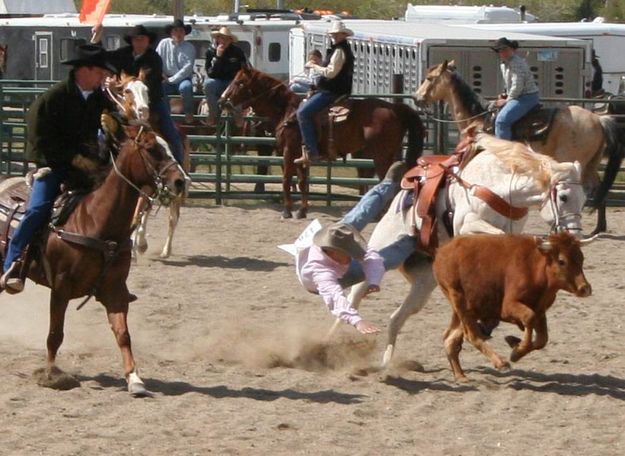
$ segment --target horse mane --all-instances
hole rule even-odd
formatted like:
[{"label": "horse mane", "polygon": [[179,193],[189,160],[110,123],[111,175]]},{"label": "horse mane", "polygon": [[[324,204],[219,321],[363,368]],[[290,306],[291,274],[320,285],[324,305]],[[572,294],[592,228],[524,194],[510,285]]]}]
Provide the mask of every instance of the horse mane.
[{"label": "horse mane", "polygon": [[459,98],[462,105],[466,107],[470,116],[475,116],[481,114],[486,111],[477,93],[461,78],[459,74],[455,72],[451,72],[451,81],[453,89]]},{"label": "horse mane", "polygon": [[287,113],[288,111],[297,109],[300,103],[300,99],[295,93],[291,91],[287,84],[279,80],[268,74],[255,69],[251,69],[252,74],[251,79],[256,82],[260,93],[264,92],[268,93],[268,101],[274,102],[277,107]]},{"label": "horse mane", "polygon": [[542,154],[537,153],[527,146],[521,143],[500,139],[492,135],[482,133],[477,136],[476,144],[492,153],[501,161],[514,173],[533,177],[541,188],[546,189],[555,181],[560,180],[561,176],[565,171],[562,166],[552,158]]}]

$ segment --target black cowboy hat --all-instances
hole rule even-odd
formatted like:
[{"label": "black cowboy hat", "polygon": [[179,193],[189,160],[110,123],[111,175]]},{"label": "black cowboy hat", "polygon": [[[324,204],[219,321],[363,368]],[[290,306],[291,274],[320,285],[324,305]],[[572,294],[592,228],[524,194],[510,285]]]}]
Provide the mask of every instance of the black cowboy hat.
[{"label": "black cowboy hat", "polygon": [[140,24],[134,26],[124,37],[124,41],[129,44],[131,44],[132,38],[139,36],[148,36],[150,43],[154,42],[156,38],[156,33],[149,31],[144,25]]},{"label": "black cowboy hat", "polygon": [[503,49],[508,48],[517,49],[518,47],[518,42],[509,40],[505,37],[501,37],[503,38],[499,38],[495,44],[496,45],[490,48],[494,51],[497,52]]},{"label": "black cowboy hat", "polygon": [[188,24],[184,24],[183,20],[177,18],[174,22],[165,26],[165,33],[170,36],[171,31],[175,28],[180,27],[184,28],[185,32],[185,35],[187,35],[191,32],[192,28],[192,26]]},{"label": "black cowboy hat", "polygon": [[109,56],[109,53],[99,46],[90,44],[82,44],[84,45],[77,46],[70,50],[70,56],[65,60],[60,63],[76,67],[87,66],[96,66],[117,74],[117,68],[108,60]]}]

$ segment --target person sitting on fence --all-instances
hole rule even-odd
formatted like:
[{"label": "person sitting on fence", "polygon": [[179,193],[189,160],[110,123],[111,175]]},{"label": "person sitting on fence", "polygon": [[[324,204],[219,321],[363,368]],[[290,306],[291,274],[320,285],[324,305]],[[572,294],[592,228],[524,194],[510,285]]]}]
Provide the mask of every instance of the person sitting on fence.
[{"label": "person sitting on fence", "polygon": [[192,78],[193,74],[193,67],[196,55],[195,47],[189,42],[185,40],[185,36],[191,32],[192,28],[190,25],[185,25],[181,19],[177,19],[173,22],[165,27],[165,33],[171,37],[162,39],[157,46],[156,51],[160,56],[163,62],[163,88],[166,95],[179,94],[181,95],[185,117],[185,121],[188,125],[193,123],[195,110]]},{"label": "person sitting on fence", "polygon": [[209,110],[207,124],[210,127],[216,127],[217,116],[219,111],[218,101],[220,97],[241,68],[247,65],[247,59],[242,49],[235,45],[238,40],[228,27],[224,26],[219,29],[210,33],[214,39],[216,47],[207,49],[205,57],[205,66],[207,77],[204,83],[204,90]]},{"label": "person sitting on fence", "polygon": [[149,109],[157,114],[159,130],[170,145],[175,158],[181,164],[183,159],[183,144],[179,133],[171,117],[169,104],[164,94],[162,82],[162,59],[154,49],[150,47],[156,39],[156,35],[143,25],[137,25],[124,36],[124,41],[129,44],[109,53],[110,59],[119,70],[133,76],[138,76],[141,69],[145,69],[146,77],[145,83],[148,88],[149,96]]},{"label": "person sitting on fence", "polygon": [[[303,72],[293,77],[289,83],[289,88],[294,92],[300,94],[306,94],[315,89],[321,76],[314,67],[305,67]],[[312,62],[316,65],[321,65],[322,61],[322,55],[319,50],[315,49],[308,54],[308,62]]]},{"label": "person sitting on fence", "polygon": [[67,79],[56,84],[35,100],[28,111],[26,118],[27,125],[26,158],[36,163],[38,168],[32,187],[30,199],[23,218],[10,240],[4,262],[4,272],[0,278],[0,286],[11,294],[23,291],[24,283],[20,276],[21,266],[21,256],[35,234],[47,224],[55,197],[60,193],[61,185],[76,168],[77,159],[83,154],[87,154],[89,145],[97,144],[98,132],[100,128],[101,116],[105,109],[114,110],[114,106],[101,89],[103,83],[106,77],[117,72],[116,68],[110,63],[107,52],[98,46],[89,44],[77,47],[73,52],[73,57],[60,63],[73,67]]},{"label": "person sitting on fence", "polygon": [[331,37],[333,43],[327,54],[326,58],[321,66],[309,61],[304,66],[313,69],[320,74],[316,92],[311,97],[301,104],[297,111],[297,117],[303,141],[302,154],[300,158],[295,159],[295,163],[305,166],[309,166],[311,162],[319,159],[319,151],[315,129],[314,116],[333,102],[339,97],[351,94],[354,63],[354,55],[346,38],[354,34],[342,21],[334,21],[328,33]]},{"label": "person sitting on fence", "polygon": [[402,162],[396,162],[391,167],[382,181],[366,193],[354,207],[339,222],[328,225],[315,233],[312,243],[301,249],[296,250],[296,273],[300,282],[307,291],[320,295],[332,315],[356,327],[358,331],[365,334],[380,332],[375,325],[363,319],[344,294],[344,288],[366,280],[368,284],[367,294],[380,291],[380,283],[385,271],[400,266],[416,249],[416,240],[410,236],[404,236],[379,252],[369,247],[360,232],[369,223],[377,219],[399,190],[401,179],[406,170],[406,165]]}]

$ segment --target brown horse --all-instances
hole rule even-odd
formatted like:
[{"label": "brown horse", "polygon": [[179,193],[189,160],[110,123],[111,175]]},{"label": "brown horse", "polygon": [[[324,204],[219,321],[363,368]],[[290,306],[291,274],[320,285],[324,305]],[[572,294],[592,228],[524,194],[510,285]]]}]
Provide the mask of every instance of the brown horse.
[{"label": "brown horse", "polygon": [[7,61],[8,57],[8,45],[1,45],[0,43],[0,78],[3,78],[6,70]]},{"label": "brown horse", "polygon": [[[332,136],[327,131],[327,111],[322,112],[317,120],[323,125],[320,145],[321,155],[328,155],[329,142],[333,140],[335,149],[340,156],[351,155],[358,158],[373,158],[375,171],[378,176],[383,176],[393,162],[401,158],[403,137],[408,131],[408,149],[405,161],[410,165],[415,163],[423,148],[424,129],[417,112],[407,105],[390,103],[379,99],[352,100],[351,112],[347,120],[333,127]],[[275,132],[278,154],[283,155],[283,187],[284,203],[283,218],[292,218],[291,182],[293,175],[297,173],[302,199],[301,208],[296,212],[297,219],[306,217],[308,205],[308,187],[306,170],[293,162],[301,155],[302,141],[295,114],[301,99],[282,82],[262,72],[244,67],[237,75],[222,95],[220,102],[223,106],[246,108],[251,106],[257,114],[270,119],[270,124],[275,125]],[[363,170],[359,170],[359,176],[364,176]]]},{"label": "brown horse", "polygon": [[[605,198],[615,179],[625,154],[617,123],[608,116],[600,116],[578,106],[559,107],[546,141],[532,141],[527,143],[534,151],[550,156],[560,162],[571,162],[578,161],[582,167],[582,180],[587,191],[594,194],[594,206],[599,208],[597,225],[593,234],[606,230],[605,207]],[[468,126],[478,124],[478,128],[482,127],[487,111],[474,91],[455,73],[453,63],[445,61],[441,64],[430,67],[425,79],[417,90],[415,96],[417,103],[432,103],[436,101],[444,101],[448,103],[453,117],[460,131],[464,131]],[[604,153],[608,156],[608,162],[601,183],[598,174],[598,167]]]},{"label": "brown horse", "polygon": [[[175,161],[168,156],[153,132],[137,127],[125,127],[127,137],[121,144],[112,167],[101,185],[81,199],[65,222],[44,234],[40,242],[34,242],[28,250],[27,257],[22,273],[35,282],[50,288],[50,323],[47,341],[47,356],[46,379],[55,381],[61,372],[55,365],[56,356],[64,337],[64,322],[69,300],[92,295],[105,306],[110,325],[122,354],[124,373],[130,393],[134,395],[149,395],[138,375],[132,352],[127,320],[130,296],[126,283],[131,263],[130,240],[132,219],[139,197],[159,191],[176,196],[184,191],[185,177]],[[25,179],[21,178],[9,178],[0,185],[0,201],[11,201],[8,195],[27,194]]]}]

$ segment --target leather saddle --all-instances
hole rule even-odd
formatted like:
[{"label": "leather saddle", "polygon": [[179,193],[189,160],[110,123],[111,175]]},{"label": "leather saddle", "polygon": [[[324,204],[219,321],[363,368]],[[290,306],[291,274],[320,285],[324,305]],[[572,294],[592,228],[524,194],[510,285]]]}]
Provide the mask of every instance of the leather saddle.
[{"label": "leather saddle", "polygon": [[[0,253],[3,258],[6,254],[8,243],[14,232],[21,222],[24,217],[31,193],[33,177],[33,170],[25,178],[8,187],[5,191],[0,192]],[[64,190],[57,198],[53,206],[50,222],[53,226],[59,226],[65,223],[70,214],[72,213],[78,203],[88,192],[88,190],[78,189],[73,190]],[[38,243],[40,237],[36,236],[32,241]]]},{"label": "leather saddle", "polygon": [[[473,137],[468,137],[458,144],[452,155],[433,155],[420,157],[417,161],[417,165],[406,172],[401,180],[401,189],[412,191],[414,214],[422,220],[421,228],[417,234],[419,248],[426,253],[433,257],[438,247],[436,204],[437,196],[449,178],[451,169],[464,165],[465,157],[474,155],[476,146]],[[451,220],[448,216],[449,220],[443,221],[451,236]]]},{"label": "leather saddle", "polygon": [[[555,117],[560,108],[546,108],[538,104],[523,117],[513,124],[512,128],[513,140],[522,141],[537,141],[546,142],[547,138]],[[484,130],[488,133],[494,134],[494,129],[496,117],[498,111],[496,111],[489,116],[486,116]]]}]

